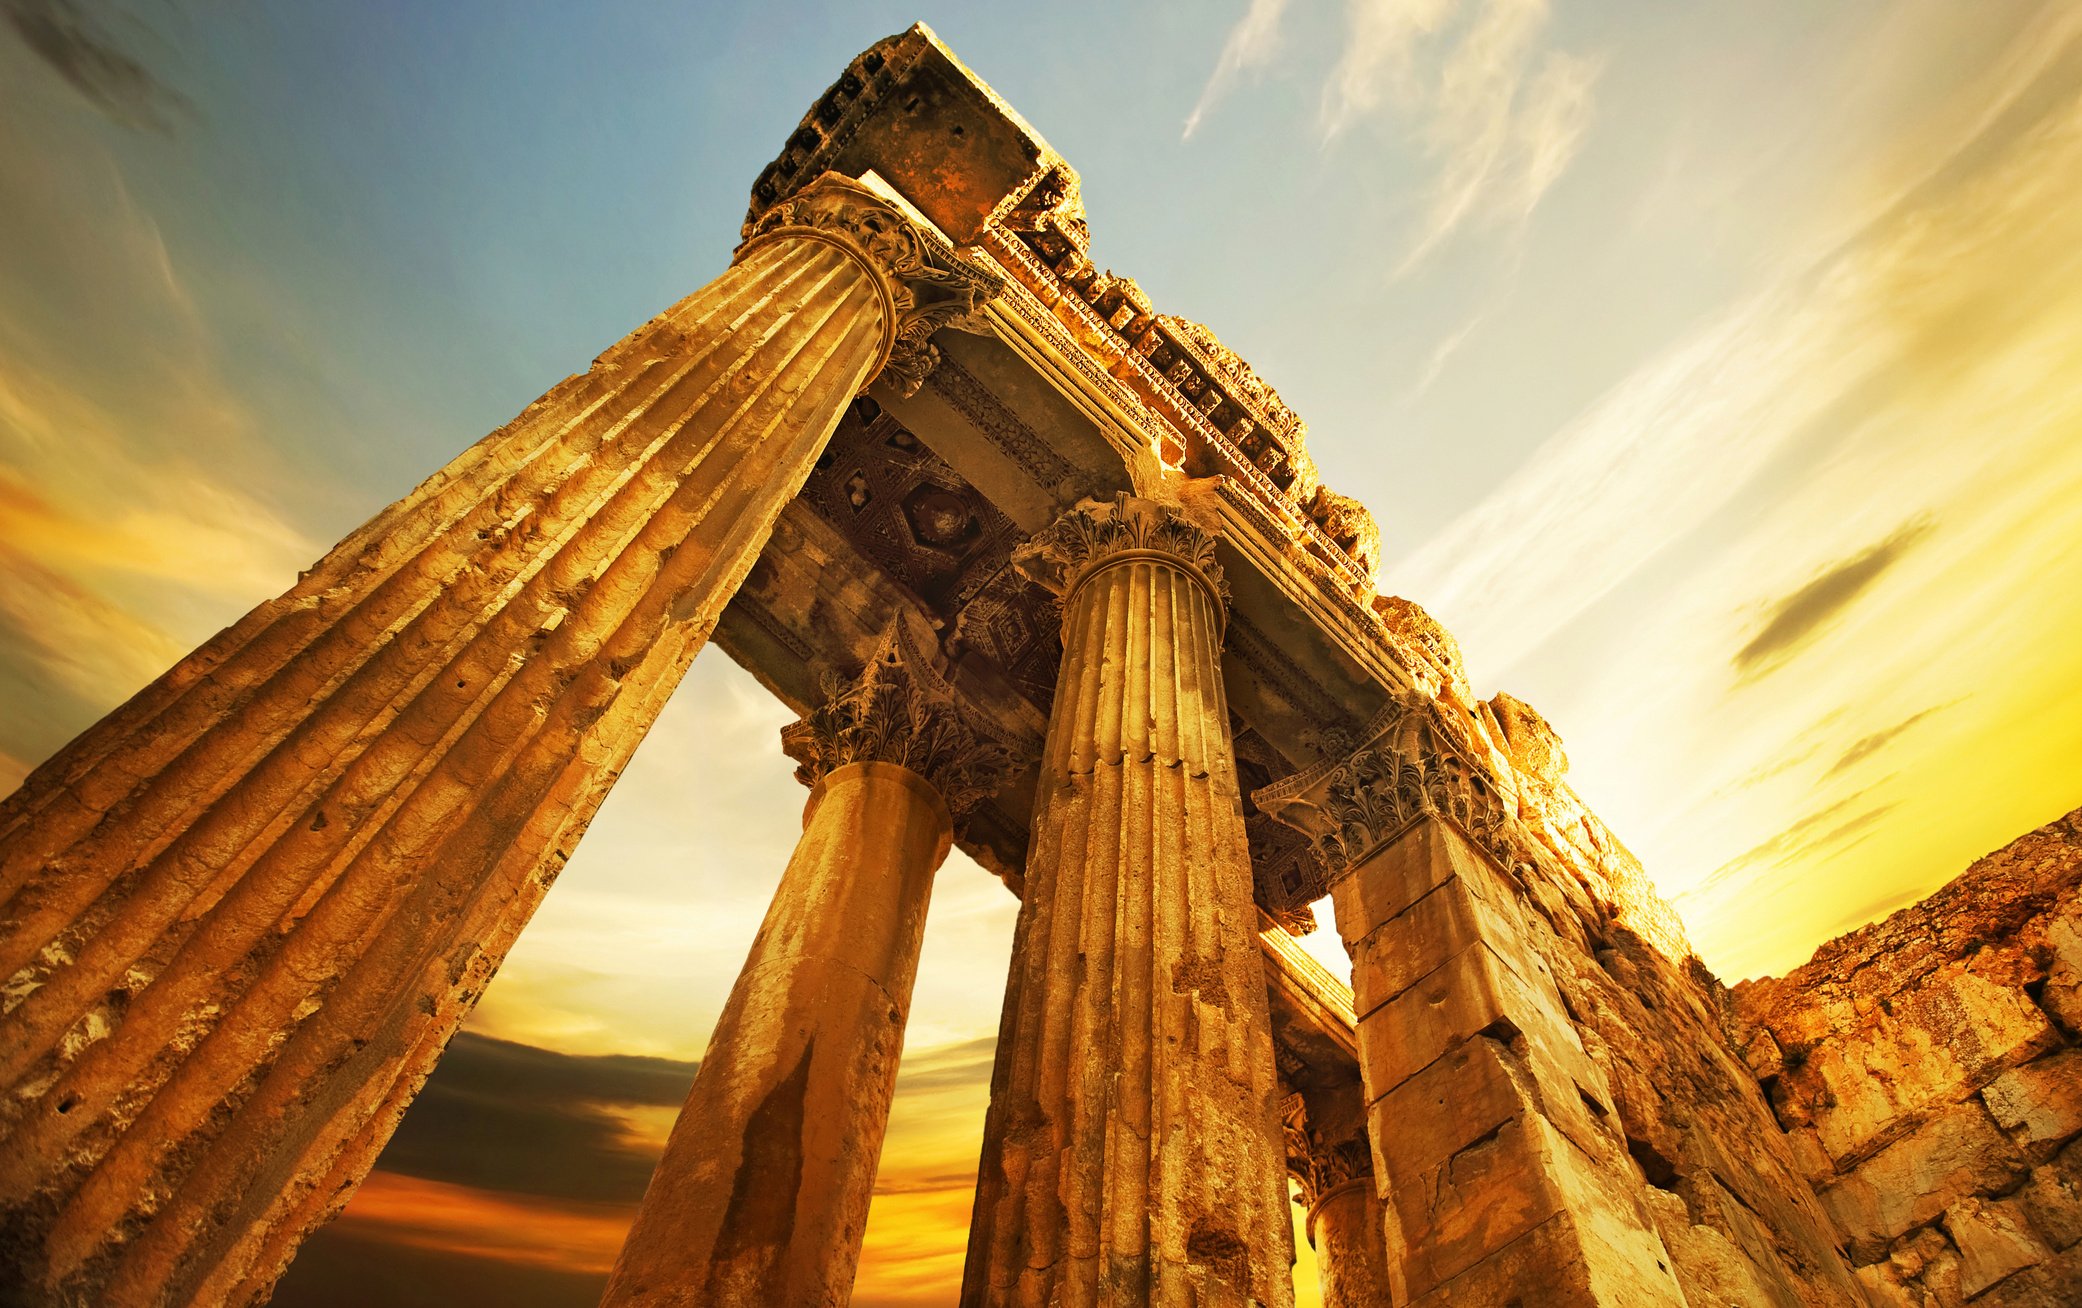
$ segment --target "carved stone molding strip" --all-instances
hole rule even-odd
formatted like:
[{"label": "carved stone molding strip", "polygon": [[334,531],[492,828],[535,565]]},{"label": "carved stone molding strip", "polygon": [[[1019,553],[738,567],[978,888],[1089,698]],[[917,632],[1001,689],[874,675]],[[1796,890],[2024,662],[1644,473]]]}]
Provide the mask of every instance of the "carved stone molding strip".
[{"label": "carved stone molding strip", "polygon": [[741,594],[728,611],[744,617],[788,652],[805,664],[813,664],[817,653],[799,635],[787,628],[766,604],[750,596]]},{"label": "carved stone molding strip", "polygon": [[740,233],[746,237],[774,203],[825,171],[895,82],[916,62],[926,45],[906,31],[883,39],[856,57],[802,118],[779,155],[762,170],[752,188],[751,202]]},{"label": "carved stone molding strip", "polygon": [[956,692],[935,669],[923,643],[901,616],[893,620],[860,675],[849,683],[831,675],[825,681],[826,702],[781,732],[783,751],[798,763],[797,778],[810,786],[836,768],[855,762],[881,761],[909,768],[933,784],[954,814],[961,814],[995,791],[1008,773],[1013,753],[1003,742],[979,730],[976,720],[963,709]]},{"label": "carved stone molding strip", "polygon": [[943,359],[932,375],[931,386],[960,414],[1044,489],[1054,490],[1078,475],[1074,466],[1055,451],[981,383],[951,359]]},{"label": "carved stone molding strip", "polygon": [[[1233,615],[1229,648],[1262,680],[1277,688],[1295,703],[1327,738],[1341,730],[1340,724],[1349,720],[1340,701],[1283,653],[1278,645],[1243,614]],[[1344,747],[1349,748],[1352,742],[1346,741]]]},{"label": "carved stone molding strip", "polygon": [[888,199],[858,181],[828,173],[769,209],[752,224],[736,258],[773,241],[790,237],[822,240],[851,254],[871,272],[884,295],[888,332],[877,371],[906,396],[915,394],[938,361],[939,352],[928,338],[943,326],[981,330],[977,312],[1003,289],[1004,279],[959,257],[939,239],[927,233]]},{"label": "carved stone molding strip", "polygon": [[[1220,470],[1251,484],[1257,498],[1287,514],[1327,567],[1354,585],[1371,586],[1371,561],[1359,555],[1378,548],[1377,532],[1363,507],[1343,496],[1319,497],[1320,483],[1304,445],[1305,426],[1249,368],[1200,325],[1152,312],[1132,279],[1096,274],[1082,250],[1023,232],[992,231],[984,244],[1042,311],[1037,316],[1016,292],[1006,301],[1029,320],[1072,336],[1078,343],[1065,353],[1084,369],[1095,353],[1111,372],[1092,365],[1085,370],[1106,377],[1110,389],[1136,396],[1135,410],[1157,417],[1146,400],[1155,402],[1163,415],[1152,431],[1172,431],[1183,446],[1189,433],[1223,465]],[[1264,404],[1268,396],[1280,417]],[[1053,263],[1048,254],[1061,245]]]}]

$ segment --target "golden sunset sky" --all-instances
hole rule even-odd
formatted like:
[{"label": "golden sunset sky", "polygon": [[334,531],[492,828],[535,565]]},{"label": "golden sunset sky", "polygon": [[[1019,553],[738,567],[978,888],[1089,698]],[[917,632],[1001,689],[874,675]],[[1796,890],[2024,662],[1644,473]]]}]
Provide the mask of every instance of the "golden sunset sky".
[{"label": "golden sunset sky", "polygon": [[[1578,0],[1364,0],[910,8],[846,5],[82,6],[63,0],[0,1],[0,790],[223,624],[284,587],[332,541],[727,261],[751,179],[851,54],[921,16],[1083,172],[1097,260],[1137,279],[1162,309],[1209,323],[1304,414],[1327,483],[1370,504],[1386,536],[1381,589],[1422,602],[1459,636],[1478,694],[1506,690],[1536,705],[1567,740],[1575,786],[1640,856],[1725,980],[1786,971],[1828,938],[1914,901],[2005,841],[2082,803],[2082,8],[2068,0],[1771,0],[1719,7]],[[789,715],[719,652],[699,660],[365,1190],[285,1281],[279,1304],[591,1304],[799,827],[802,796],[776,738]],[[943,1305],[957,1282],[1015,904],[959,853],[940,872],[856,1303]],[[1336,941],[1318,931],[1311,950],[1343,971]]]}]

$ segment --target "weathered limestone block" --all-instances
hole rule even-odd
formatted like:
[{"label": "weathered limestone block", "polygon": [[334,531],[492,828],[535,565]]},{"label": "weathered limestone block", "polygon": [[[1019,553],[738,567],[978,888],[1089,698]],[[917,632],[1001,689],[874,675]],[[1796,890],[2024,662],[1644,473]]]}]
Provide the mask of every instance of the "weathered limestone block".
[{"label": "weathered limestone block", "polygon": [[2082,1132],[2082,1050],[2069,1049],[2007,1071],[1982,1089],[1982,1099],[1996,1122],[2007,1130],[2030,1158],[2044,1158],[2056,1151],[2063,1142]]},{"label": "weathered limestone block", "polygon": [[1375,1142],[1376,1175],[1423,1175],[1531,1108],[1541,1114],[1593,1158],[1612,1154],[1617,1146],[1597,1123],[1580,1089],[1564,1074],[1532,1053],[1520,1036],[1479,1034],[1460,1043],[1374,1102],[1373,1113],[1396,1124],[1389,1146]]},{"label": "weathered limestone block", "polygon": [[2056,1249],[2065,1249],[2082,1240],[2082,1141],[2070,1145],[2057,1156],[2036,1168],[2027,1184],[2018,1194],[2020,1204],[2036,1230]]},{"label": "weathered limestone block", "polygon": [[[1455,728],[1453,705],[1409,701],[1381,712],[1360,749],[1255,792],[1258,807],[1310,835],[1328,865],[1346,870],[1331,886],[1341,934],[1351,954],[1372,1141],[1406,1293],[1443,1303],[1510,1302],[1520,1276],[1542,1276],[1524,1302],[1683,1302],[1684,1287],[1762,1286],[1756,1302],[1834,1306],[1860,1294],[1833,1231],[1721,1023],[1722,994],[1702,969],[1674,961],[1664,942],[1683,940],[1623,850],[1563,793],[1559,742],[1527,709],[1490,704],[1479,722]],[[1485,1191],[1482,1178],[1507,1174],[1518,1184]],[[1818,1172],[1833,1174],[1827,1155],[1811,1144]],[[1496,782],[1470,756],[1511,774]],[[1506,1154],[1510,1164],[1485,1172],[1483,1162]],[[1522,759],[1510,758],[1509,718]]]},{"label": "weathered limestone block", "polygon": [[2052,958],[2040,997],[2041,1004],[2058,1022],[2071,1037],[2082,1036],[2082,907],[2048,923],[2046,934]]},{"label": "weathered limestone block", "polygon": [[1024,573],[1063,597],[1064,656],[1044,752],[961,1299],[964,1305],[1165,1303],[1286,1305],[1291,1302],[1291,1226],[1269,1015],[1256,935],[1258,919],[1219,659],[1226,595],[1211,535],[1154,502],[1126,497],[1076,508],[1014,557]]},{"label": "weathered limestone block", "polygon": [[[1551,1264],[1560,1280],[1527,1282],[1559,1303],[1642,1303],[1683,1301],[1651,1219],[1640,1205],[1633,1171],[1598,1118],[1612,1096],[1566,1015],[1544,958],[1529,946],[1490,864],[1444,821],[1424,818],[1370,857],[1332,892],[1340,929],[1353,955],[1362,1070],[1369,1098],[1376,1167],[1401,1252],[1396,1269],[1408,1297],[1419,1301],[1464,1276],[1495,1277],[1476,1268],[1492,1258],[1515,1264],[1523,1239],[1541,1247],[1577,1237],[1597,1246]],[[1412,980],[1407,973],[1456,945],[1431,971]]]},{"label": "weathered limestone block", "polygon": [[1884,1260],[1857,1268],[1857,1279],[1872,1303],[1890,1308],[1955,1308],[1965,1302],[1961,1284],[1961,1261],[1959,1253],[1939,1227],[1924,1227],[1900,1242]]},{"label": "weathered limestone block", "polygon": [[1532,707],[1512,696],[1500,692],[1485,703],[1503,732],[1507,750],[1514,764],[1539,785],[1553,787],[1569,769],[1568,759],[1561,739],[1549,723]]},{"label": "weathered limestone block", "polygon": [[842,1305],[849,1301],[895,1081],[933,877],[951,845],[952,813],[988,793],[1008,761],[1007,750],[972,729],[927,652],[929,641],[895,622],[857,680],[828,686],[828,701],[782,734],[812,791],[803,834],[726,1006],[616,1264],[602,1303],[620,1308],[667,1308],[679,1305],[750,1308],[773,1304]]},{"label": "weathered limestone block", "polygon": [[1786,1122],[1812,1124],[1824,1148],[1841,1163],[1856,1163],[1930,1110],[1957,1102],[2007,1069],[2058,1043],[2060,1035],[2027,995],[1956,965],[1941,970],[1891,1003],[1891,1012],[1868,1024],[1861,1040],[1833,1039],[1814,1047],[1800,1067],[1787,1070],[1781,1080],[1780,1107]]},{"label": "weathered limestone block", "polygon": [[[1889,1302],[2039,1302],[2070,1302],[2082,1295],[2082,1280],[2063,1283],[2049,1270],[2082,1231],[2067,1143],[2082,1131],[2082,1053],[2068,1047],[2070,985],[2082,960],[2082,811],[2022,837],[1976,863],[1927,900],[1824,945],[1812,961],[1784,977],[1745,984],[1734,994],[1736,1031],[1752,1070],[1768,1085],[1794,1151],[1851,1243],[1864,1283],[1884,1288]],[[1933,1240],[1948,1252],[1916,1261]]]},{"label": "weathered limestone block", "polygon": [[1977,1102],[1967,1102],[1935,1116],[1911,1134],[1894,1142],[1820,1192],[1821,1202],[1856,1248],[1871,1249],[1875,1259],[1891,1240],[1933,1220],[1960,1198],[2006,1191],[2026,1175],[2025,1160]]},{"label": "weathered limestone block", "polygon": [[1773,1305],[1800,1301],[1763,1284],[1750,1257],[1719,1230],[1692,1221],[1686,1202],[1676,1194],[1651,1185],[1642,1196],[1654,1218],[1688,1304],[1695,1307],[1721,1305]]},{"label": "weathered limestone block", "polygon": [[2082,1288],[2082,1247],[2077,1245],[2034,1266],[2018,1271],[1972,1300],[1973,1308],[2072,1308],[2078,1302],[2078,1288]]},{"label": "weathered limestone block", "polygon": [[1961,1256],[1961,1290],[1969,1299],[2018,1271],[2043,1261],[2051,1253],[2014,1202],[1970,1197],[1954,1203],[1944,1212],[1944,1227]]},{"label": "weathered limestone block", "polygon": [[976,307],[996,283],[954,260],[881,194],[829,178],[771,212],[721,278],[632,335],[348,538],[280,599],[263,605],[40,767],[0,811],[0,968],[14,1000],[0,1024],[0,1225],[24,1302],[183,1303],[259,1296],[298,1236],[351,1190],[416,1077],[465,1014],[713,624],[849,401],[878,369],[917,370],[930,360],[925,335]]},{"label": "weathered limestone block", "polygon": [[1635,1255],[1642,1252],[1634,1239],[1608,1244],[1603,1223],[1564,1212],[1557,1214],[1436,1288],[1407,1301],[1411,1308],[1460,1308],[1464,1305],[1561,1305],[1580,1304],[1619,1305],[1685,1303],[1675,1282],[1652,1261],[1644,1266]]},{"label": "weathered limestone block", "polygon": [[1559,1219],[1596,1246],[1584,1251],[1588,1286],[1602,1297],[1578,1299],[1539,1296],[1548,1283],[1529,1268],[1521,1289],[1540,1302],[1618,1304],[1683,1303],[1682,1294],[1668,1269],[1668,1255],[1641,1205],[1634,1179],[1587,1157],[1537,1112],[1525,1111],[1421,1174],[1397,1173],[1388,1178],[1387,1197],[1403,1240],[1402,1273],[1409,1295],[1417,1301],[1542,1226]]}]

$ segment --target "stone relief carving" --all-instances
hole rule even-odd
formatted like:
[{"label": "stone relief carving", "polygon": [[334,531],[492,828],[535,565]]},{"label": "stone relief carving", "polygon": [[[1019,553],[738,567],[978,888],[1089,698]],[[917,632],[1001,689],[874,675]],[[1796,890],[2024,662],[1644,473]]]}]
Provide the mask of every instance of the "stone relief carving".
[{"label": "stone relief carving", "polygon": [[1368,726],[1365,743],[1342,759],[1329,761],[1258,790],[1250,797],[1261,810],[1308,835],[1336,880],[1420,818],[1431,814],[1446,818],[1508,866],[1519,860],[1517,839],[1495,781],[1455,745],[1432,700],[1419,694],[1391,702]]},{"label": "stone relief carving", "polygon": [[884,38],[856,57],[803,117],[778,156],[763,169],[753,184],[751,202],[740,236],[750,237],[754,225],[773,204],[822,172],[889,89],[917,60],[925,45],[906,32]]},{"label": "stone relief carving", "polygon": [[915,394],[938,361],[939,352],[928,338],[943,326],[981,331],[978,311],[1004,288],[1003,278],[966,261],[922,230],[888,200],[863,184],[829,173],[773,206],[751,224],[737,257],[783,235],[809,233],[849,251],[875,272],[890,297],[891,335],[880,374],[906,396]]},{"label": "stone relief carving", "polygon": [[1289,1174],[1301,1184],[1305,1201],[1312,1206],[1331,1191],[1350,1182],[1373,1177],[1371,1150],[1365,1138],[1327,1141],[1311,1120],[1305,1095],[1292,1091],[1281,1100],[1281,1118]]},{"label": "stone relief carving", "polygon": [[1215,536],[1157,502],[1122,492],[1109,501],[1087,500],[1064,513],[1055,523],[1012,551],[1013,566],[1024,576],[1060,597],[1067,597],[1087,573],[1113,555],[1130,550],[1153,551],[1178,559],[1199,575],[1216,598],[1218,609],[1226,612],[1230,595],[1226,577],[1214,556]]},{"label": "stone relief carving", "polygon": [[1077,477],[1076,467],[1055,450],[973,376],[951,359],[943,359],[931,375],[931,387],[1043,488],[1054,491]]},{"label": "stone relief carving", "polygon": [[958,816],[995,791],[1011,765],[1012,751],[965,712],[955,691],[934,667],[925,636],[913,631],[910,623],[900,614],[890,625],[860,675],[849,683],[833,675],[825,679],[826,702],[780,733],[784,752],[798,763],[797,779],[811,785],[835,768],[855,762],[876,761],[894,763],[918,773],[938,788],[950,811]]},{"label": "stone relief carving", "polygon": [[803,488],[800,497],[880,569],[915,594],[931,616],[944,621],[957,615],[1005,564],[1020,533],[1014,524],[938,455],[866,395],[853,400]]}]

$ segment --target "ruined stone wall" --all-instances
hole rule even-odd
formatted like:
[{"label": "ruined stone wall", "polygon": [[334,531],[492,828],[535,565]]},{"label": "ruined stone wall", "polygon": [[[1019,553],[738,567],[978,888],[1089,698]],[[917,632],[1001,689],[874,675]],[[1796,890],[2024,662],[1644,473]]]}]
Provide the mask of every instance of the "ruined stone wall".
[{"label": "ruined stone wall", "polygon": [[1735,990],[1736,1033],[1806,1176],[1844,1236],[1859,1279],[1877,1305],[2033,1308],[2082,1302],[2082,996],[2082,809],[1989,854],[1930,898],[1823,946],[1809,963],[1783,977],[1744,984]]},{"label": "ruined stone wall", "polygon": [[1723,1030],[1726,991],[1693,954],[1674,913],[1656,893],[1639,863],[1567,786],[1561,741],[1534,710],[1501,694],[1476,708],[1472,725],[1493,752],[1490,763],[1517,791],[1506,799],[1533,844],[1532,858],[1513,869],[1531,929],[1524,933],[1553,979],[1584,1049],[1603,1076],[1610,1102],[1590,1106],[1624,1142],[1640,1197],[1689,1302],[1695,1305],[1841,1305],[1861,1300],[1829,1218],[1818,1204],[1766,1102]]}]

